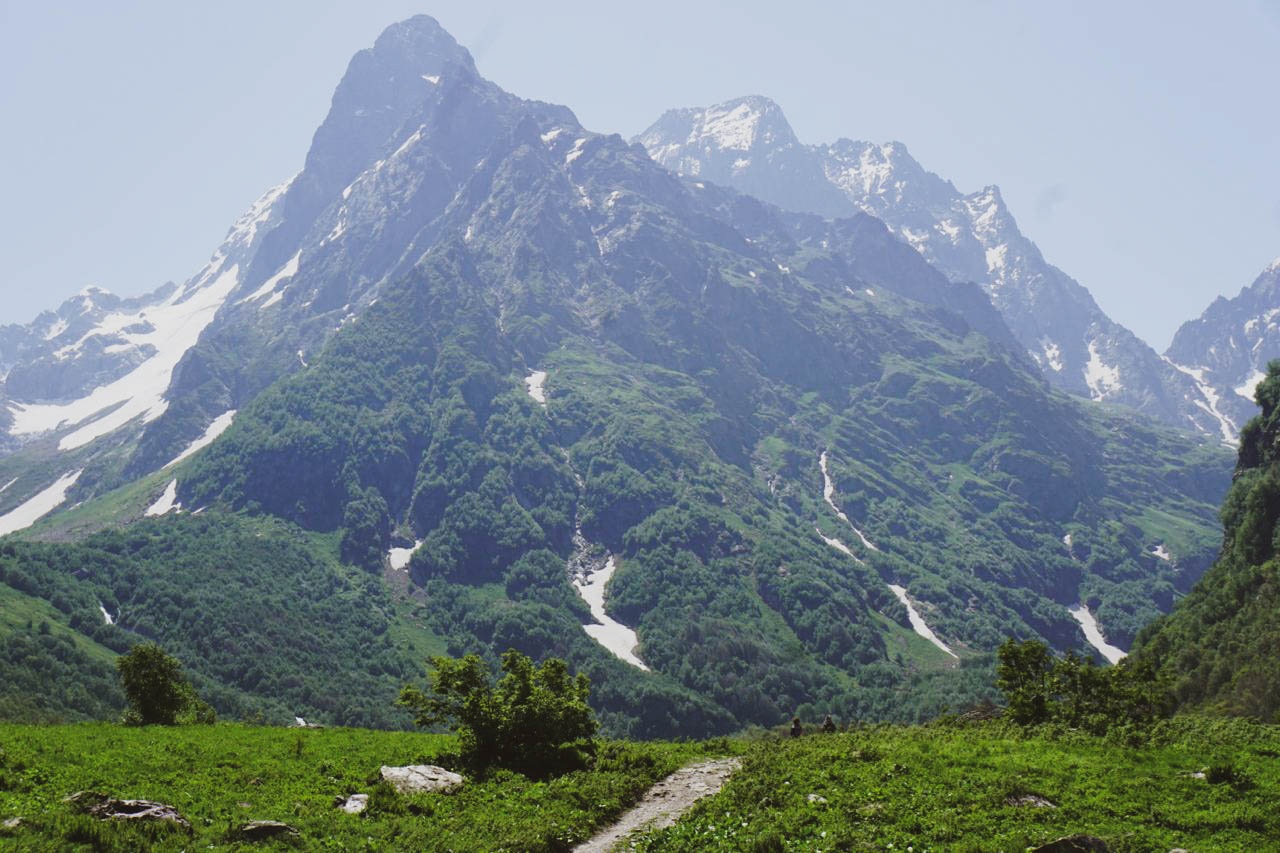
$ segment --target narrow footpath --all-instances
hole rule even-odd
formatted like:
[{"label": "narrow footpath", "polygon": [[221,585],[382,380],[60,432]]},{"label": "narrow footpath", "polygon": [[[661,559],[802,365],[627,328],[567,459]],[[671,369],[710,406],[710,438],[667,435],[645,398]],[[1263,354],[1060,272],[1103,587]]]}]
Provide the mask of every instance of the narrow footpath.
[{"label": "narrow footpath", "polygon": [[632,832],[665,828],[671,825],[698,800],[717,793],[731,774],[740,766],[741,760],[735,757],[695,763],[684,767],[657,783],[647,791],[638,804],[625,813],[613,824],[573,849],[576,853],[609,853]]}]

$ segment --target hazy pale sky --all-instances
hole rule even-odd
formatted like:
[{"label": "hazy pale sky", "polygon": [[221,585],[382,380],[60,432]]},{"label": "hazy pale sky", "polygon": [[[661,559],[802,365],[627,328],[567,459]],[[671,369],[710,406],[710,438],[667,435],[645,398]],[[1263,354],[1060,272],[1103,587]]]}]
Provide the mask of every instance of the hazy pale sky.
[{"label": "hazy pale sky", "polygon": [[348,60],[390,23],[421,11],[434,16],[475,54],[481,73],[519,95],[567,104],[590,129],[633,136],[669,107],[703,105],[754,92],[779,101],[803,141],[899,139],[923,164],[967,192],[998,183],[1019,224],[1050,260],[1083,283],[1107,312],[1162,350],[1179,324],[1197,315],[1219,294],[1235,294],[1280,252],[1280,0],[1227,0],[1214,4],[1175,2],[804,2],[561,2],[262,0],[193,4],[168,0],[46,3],[0,0],[0,158],[5,199],[0,206],[0,323],[25,322],[90,283],[130,296],[191,275],[203,264],[233,221],[262,191],[296,173]]}]

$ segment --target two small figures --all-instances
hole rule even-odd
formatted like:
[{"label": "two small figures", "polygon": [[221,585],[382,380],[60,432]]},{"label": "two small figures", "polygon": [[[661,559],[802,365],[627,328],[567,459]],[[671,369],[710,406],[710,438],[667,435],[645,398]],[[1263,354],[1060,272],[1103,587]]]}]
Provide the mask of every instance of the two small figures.
[{"label": "two small figures", "polygon": [[[798,737],[805,733],[799,717],[795,717],[792,721],[790,732],[791,737]],[[837,727],[829,713],[825,717],[821,727],[822,732],[827,733],[833,733],[837,731]]]}]

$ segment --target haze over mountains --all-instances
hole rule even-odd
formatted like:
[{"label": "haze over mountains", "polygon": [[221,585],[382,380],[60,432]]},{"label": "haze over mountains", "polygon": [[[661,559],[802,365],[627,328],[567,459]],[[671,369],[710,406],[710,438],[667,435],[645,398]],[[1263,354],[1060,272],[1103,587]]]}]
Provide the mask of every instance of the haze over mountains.
[{"label": "haze over mountains", "polygon": [[[568,108],[518,98],[481,77],[470,54],[425,15],[395,25],[352,60],[299,173],[255,202],[199,273],[134,301],[88,291],[26,326],[0,329],[6,455],[0,459],[0,528],[45,541],[0,552],[6,590],[34,611],[59,613],[84,671],[133,636],[157,637],[187,662],[228,709],[395,725],[389,697],[427,651],[556,654],[592,676],[597,709],[619,734],[696,734],[775,722],[800,704],[905,720],[983,693],[990,651],[1010,634],[1113,655],[1192,586],[1219,549],[1218,505],[1230,479],[1229,428],[1248,411],[1211,394],[1267,357],[1273,271],[1186,343],[1172,365],[1104,316],[1082,287],[1046,263],[991,188],[965,197],[892,144],[800,145],[776,105],[754,97],[711,110],[669,112],[636,144],[583,129]],[[328,633],[275,631],[244,617],[300,579],[299,614],[324,614]],[[349,702],[333,699],[342,677],[362,679]],[[90,703],[68,700],[60,713],[92,714]],[[376,637],[378,670],[360,666]],[[217,583],[233,554],[234,583]],[[313,663],[299,673],[292,643]]]},{"label": "haze over mountains", "polygon": [[[1192,427],[1232,443],[1252,408],[1252,389],[1268,359],[1280,354],[1280,349],[1264,345],[1224,362],[1225,355],[1202,337],[1194,344],[1185,329],[1163,358],[1132,333],[1107,317],[1084,287],[1044,260],[1039,250],[1019,230],[997,187],[988,186],[967,195],[920,165],[899,141],[881,144],[843,139],[828,145],[805,145],[797,139],[779,106],[765,97],[749,96],[706,108],[671,110],[636,138],[656,160],[679,174],[731,186],[788,209],[839,217],[860,210],[882,219],[892,231],[953,280],[981,283],[1015,335],[1055,386],[1094,400],[1124,404],[1183,428]],[[1266,297],[1259,294],[1250,305],[1258,308],[1258,324],[1265,325]]]}]

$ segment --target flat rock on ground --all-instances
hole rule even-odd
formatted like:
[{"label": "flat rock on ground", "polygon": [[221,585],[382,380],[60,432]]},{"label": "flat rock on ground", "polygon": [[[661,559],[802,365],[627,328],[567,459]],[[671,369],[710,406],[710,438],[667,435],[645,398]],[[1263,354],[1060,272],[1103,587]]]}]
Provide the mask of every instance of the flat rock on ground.
[{"label": "flat rock on ground", "polygon": [[636,831],[659,829],[670,826],[699,799],[717,793],[731,774],[739,768],[741,761],[737,758],[727,758],[693,764],[682,768],[659,782],[647,791],[638,804],[624,814],[613,824],[575,848],[575,853],[606,853],[616,847],[624,838]]},{"label": "flat rock on ground", "polygon": [[94,792],[80,791],[64,799],[78,810],[103,820],[126,820],[167,822],[190,829],[190,823],[172,806],[154,801],[127,799],[119,799]]},{"label": "flat rock on ground", "polygon": [[399,767],[381,766],[380,776],[403,794],[448,790],[465,783],[464,777],[440,767],[431,765],[410,765]]}]

